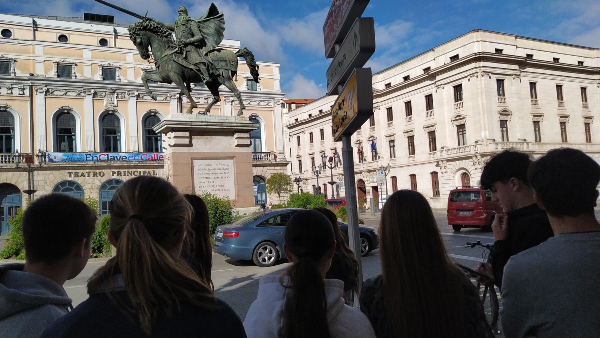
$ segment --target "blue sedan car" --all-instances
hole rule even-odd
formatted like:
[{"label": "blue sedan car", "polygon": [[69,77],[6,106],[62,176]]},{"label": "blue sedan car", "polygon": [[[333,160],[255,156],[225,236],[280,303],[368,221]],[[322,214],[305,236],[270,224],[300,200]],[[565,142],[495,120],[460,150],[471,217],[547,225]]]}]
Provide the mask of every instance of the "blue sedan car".
[{"label": "blue sedan car", "polygon": [[[277,209],[269,211],[256,213],[241,219],[229,225],[220,226],[216,229],[213,246],[215,252],[236,260],[253,260],[257,266],[271,266],[277,263],[280,258],[285,258],[283,248],[285,229],[286,224],[293,214],[302,209]],[[361,240],[361,255],[365,256],[378,246],[377,235],[373,229],[363,227],[359,227]],[[341,228],[347,238],[347,225],[340,224]]]}]

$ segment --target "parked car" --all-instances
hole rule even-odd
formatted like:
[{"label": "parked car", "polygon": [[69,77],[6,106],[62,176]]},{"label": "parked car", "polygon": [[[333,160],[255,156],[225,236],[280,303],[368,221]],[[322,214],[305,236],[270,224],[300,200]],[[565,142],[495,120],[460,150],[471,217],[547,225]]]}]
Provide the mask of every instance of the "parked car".
[{"label": "parked car", "polygon": [[[213,248],[215,252],[235,260],[251,260],[260,267],[276,265],[280,258],[285,258],[283,247],[285,231],[285,226],[293,214],[302,209],[276,209],[252,214],[237,221],[232,224],[217,227],[214,237]],[[359,227],[361,239],[361,253],[364,257],[378,246],[377,235],[372,228]],[[341,229],[347,234],[347,225]]]},{"label": "parked car", "polygon": [[472,227],[478,227],[489,232],[496,214],[502,214],[503,212],[499,204],[491,201],[491,191],[477,188],[460,188],[451,190],[448,198],[447,217],[448,224],[451,225],[454,231],[459,231],[463,228]]},{"label": "parked car", "polygon": [[342,206],[346,206],[346,200],[344,199],[327,199],[324,201],[326,201],[330,208],[337,210],[338,209]]},{"label": "parked car", "polygon": [[[359,226],[360,240],[361,256],[365,257],[372,251],[378,248],[378,239],[377,234],[375,230],[371,228]],[[346,242],[349,243],[348,234],[348,225],[345,223],[339,222],[339,226],[346,238]]]}]

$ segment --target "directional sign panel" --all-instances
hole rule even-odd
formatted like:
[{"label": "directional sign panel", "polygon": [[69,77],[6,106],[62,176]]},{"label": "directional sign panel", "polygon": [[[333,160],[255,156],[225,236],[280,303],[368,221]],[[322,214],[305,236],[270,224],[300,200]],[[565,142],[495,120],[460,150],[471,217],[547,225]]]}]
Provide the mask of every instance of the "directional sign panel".
[{"label": "directional sign panel", "polygon": [[374,22],[373,18],[358,18],[345,38],[339,50],[328,69],[326,74],[327,78],[327,85],[328,95],[339,95],[338,84],[345,83],[355,69],[363,66],[369,59],[375,50],[375,37]]},{"label": "directional sign panel", "polygon": [[368,4],[370,0],[333,0],[325,22],[323,28],[324,35],[325,53],[325,58],[332,58],[336,55],[334,45],[341,42],[350,29],[355,19],[361,16]]},{"label": "directional sign panel", "polygon": [[332,119],[334,138],[336,142],[340,141],[342,135],[352,135],[364,122],[368,120],[373,113],[372,73],[370,68],[357,68],[352,74],[332,107]]}]

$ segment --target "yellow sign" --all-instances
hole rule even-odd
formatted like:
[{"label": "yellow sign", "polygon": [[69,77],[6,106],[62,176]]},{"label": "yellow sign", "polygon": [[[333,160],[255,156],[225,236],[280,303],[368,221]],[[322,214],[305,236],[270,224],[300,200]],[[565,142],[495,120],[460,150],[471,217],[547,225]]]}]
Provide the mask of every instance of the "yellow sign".
[{"label": "yellow sign", "polygon": [[332,109],[332,121],[334,138],[337,138],[344,130],[357,113],[357,99],[356,76],[356,71],[347,82],[345,87],[336,100]]}]

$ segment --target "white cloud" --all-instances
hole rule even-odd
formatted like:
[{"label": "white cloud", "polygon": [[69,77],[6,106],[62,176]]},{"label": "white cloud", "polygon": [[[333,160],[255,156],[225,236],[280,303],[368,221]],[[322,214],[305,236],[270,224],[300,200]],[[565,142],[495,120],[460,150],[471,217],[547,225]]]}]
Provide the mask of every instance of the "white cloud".
[{"label": "white cloud", "polygon": [[277,31],[281,38],[281,39],[290,44],[298,47],[306,51],[316,53],[321,57],[324,53],[324,41],[322,28],[328,12],[330,8],[326,8],[312,13],[301,19],[290,18],[284,20],[288,23],[284,25],[278,25]]},{"label": "white cloud", "polygon": [[600,26],[587,32],[576,36],[569,41],[574,44],[589,47],[600,48]]},{"label": "white cloud", "polygon": [[288,85],[291,89],[285,96],[286,98],[305,99],[314,99],[319,98],[325,95],[325,89],[320,88],[313,80],[306,79],[305,77],[297,73],[291,80]]},{"label": "white cloud", "polygon": [[558,22],[554,28],[549,32],[553,35],[559,38],[564,39],[569,43],[591,47],[600,47],[600,26],[598,23],[598,13],[600,13],[600,2],[596,0],[572,0],[567,2],[561,1],[552,3],[548,6],[554,12],[564,13],[568,18]]},{"label": "white cloud", "polygon": [[375,25],[376,48],[388,48],[393,47],[398,44],[403,40],[407,38],[408,34],[412,31],[413,23],[401,20],[397,20],[385,25]]}]

